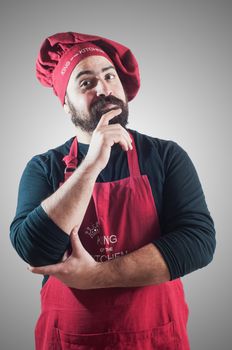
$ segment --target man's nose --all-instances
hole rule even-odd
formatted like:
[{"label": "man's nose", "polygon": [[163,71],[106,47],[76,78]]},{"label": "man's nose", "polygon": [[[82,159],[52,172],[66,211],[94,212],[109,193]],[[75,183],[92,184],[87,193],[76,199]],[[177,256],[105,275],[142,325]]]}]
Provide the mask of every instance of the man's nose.
[{"label": "man's nose", "polygon": [[108,96],[112,94],[112,92],[110,88],[107,83],[108,82],[102,81],[99,80],[96,86],[96,95],[98,96],[105,95],[103,96]]}]

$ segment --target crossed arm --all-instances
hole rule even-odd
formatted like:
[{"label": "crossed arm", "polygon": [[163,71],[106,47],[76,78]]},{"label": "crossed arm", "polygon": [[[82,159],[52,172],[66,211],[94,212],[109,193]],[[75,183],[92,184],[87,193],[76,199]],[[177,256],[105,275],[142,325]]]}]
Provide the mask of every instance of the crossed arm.
[{"label": "crossed arm", "polygon": [[133,252],[118,258],[104,262],[96,262],[89,253],[85,250],[80,241],[78,234],[78,228],[75,226],[70,235],[72,247],[72,254],[63,261],[57,264],[40,267],[28,267],[31,272],[38,274],[55,276],[68,286],[73,288],[82,289],[91,289],[117,287],[133,287],[157,284],[168,281],[170,278],[169,271],[159,251],[153,244],[149,244]]}]

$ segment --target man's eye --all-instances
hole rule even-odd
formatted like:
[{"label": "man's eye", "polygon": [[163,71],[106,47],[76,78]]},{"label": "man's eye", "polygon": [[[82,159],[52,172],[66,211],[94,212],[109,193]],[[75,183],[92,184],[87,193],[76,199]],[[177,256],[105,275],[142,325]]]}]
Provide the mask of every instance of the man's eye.
[{"label": "man's eye", "polygon": [[91,86],[91,80],[84,80],[80,83],[80,87],[86,88],[90,86]]},{"label": "man's eye", "polygon": [[114,79],[115,77],[115,75],[111,73],[107,73],[109,74],[106,74],[105,78],[108,80]]}]

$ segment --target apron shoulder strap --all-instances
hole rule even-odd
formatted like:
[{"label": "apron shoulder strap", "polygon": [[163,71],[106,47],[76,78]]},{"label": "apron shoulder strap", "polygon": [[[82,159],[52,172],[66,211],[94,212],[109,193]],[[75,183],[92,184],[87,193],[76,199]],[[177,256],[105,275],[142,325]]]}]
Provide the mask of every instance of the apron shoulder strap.
[{"label": "apron shoulder strap", "polygon": [[130,136],[132,140],[132,143],[133,149],[128,151],[127,154],[128,163],[130,176],[138,177],[141,176],[140,168],[139,165],[138,156],[135,143],[134,138],[131,132],[129,132]]},{"label": "apron shoulder strap", "polygon": [[78,151],[78,146],[77,137],[74,137],[74,139],[71,145],[70,149],[69,154],[64,157],[63,160],[64,161],[66,166],[65,171],[65,172],[74,171],[77,167],[78,163],[77,159]]}]

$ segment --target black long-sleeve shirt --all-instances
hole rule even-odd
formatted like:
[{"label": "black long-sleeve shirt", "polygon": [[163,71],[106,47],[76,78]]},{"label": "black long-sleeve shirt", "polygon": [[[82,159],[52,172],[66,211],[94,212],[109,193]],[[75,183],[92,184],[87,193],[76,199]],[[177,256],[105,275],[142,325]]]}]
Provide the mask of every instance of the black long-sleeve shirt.
[{"label": "black long-sleeve shirt", "polygon": [[[162,254],[169,268],[171,279],[178,278],[207,265],[212,259],[216,245],[214,224],[207,206],[202,188],[195,168],[187,153],[174,141],[158,139],[130,130],[134,137],[139,160],[140,172],[148,176],[157,210],[160,222],[161,236],[153,241]],[[63,180],[65,164],[62,160],[64,156],[68,154],[73,138],[64,144],[43,154],[34,156],[27,164],[20,181],[16,214],[10,228],[10,237],[13,245],[20,256],[31,265],[38,266],[59,262],[69,245],[69,236],[64,232],[50,219],[41,206],[42,201],[56,191]],[[98,176],[97,182],[108,182],[118,180],[129,176],[126,154],[117,143],[112,148],[110,159],[106,167]],[[79,143],[78,164],[82,161],[88,150],[88,145]]]}]

